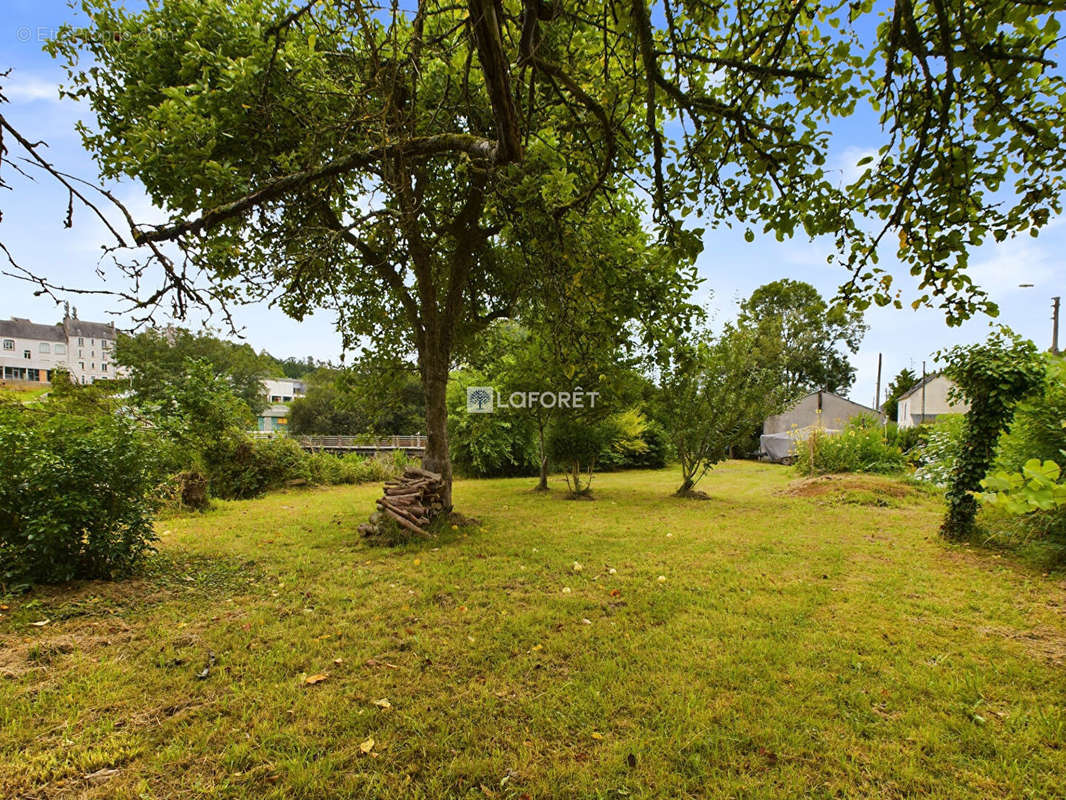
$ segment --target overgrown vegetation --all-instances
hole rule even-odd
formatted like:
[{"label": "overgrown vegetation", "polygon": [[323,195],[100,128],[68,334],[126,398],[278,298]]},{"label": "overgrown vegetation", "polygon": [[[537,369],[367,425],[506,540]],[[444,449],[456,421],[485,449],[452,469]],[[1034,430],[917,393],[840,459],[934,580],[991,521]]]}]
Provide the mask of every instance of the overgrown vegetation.
[{"label": "overgrown vegetation", "polygon": [[946,493],[948,509],[942,530],[948,538],[959,538],[972,533],[977,510],[976,494],[993,464],[997,445],[1002,434],[1009,432],[1016,405],[1041,388],[1046,377],[1045,366],[1033,343],[1022,339],[1002,326],[983,343],[966,347],[955,347],[941,355],[946,364],[945,374],[956,383],[960,396],[970,404],[963,426],[963,438]]},{"label": "overgrown vegetation", "polygon": [[9,591],[35,584],[127,575],[140,561],[155,541],[152,523],[156,502],[155,492],[162,475],[157,439],[128,418],[68,404],[38,404],[32,407],[0,400],[0,589]]},{"label": "overgrown vegetation", "polygon": [[890,443],[879,421],[871,416],[860,415],[851,419],[839,433],[831,434],[815,429],[806,442],[797,443],[796,464],[801,474],[810,475],[852,472],[892,474],[902,471],[907,463],[899,446]]}]

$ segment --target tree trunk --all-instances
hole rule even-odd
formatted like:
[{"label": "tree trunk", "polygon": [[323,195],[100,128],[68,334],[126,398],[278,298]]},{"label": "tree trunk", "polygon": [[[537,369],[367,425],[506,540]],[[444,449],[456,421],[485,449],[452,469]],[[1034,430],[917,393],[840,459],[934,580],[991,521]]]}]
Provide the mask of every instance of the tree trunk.
[{"label": "tree trunk", "polygon": [[686,496],[693,488],[695,484],[694,483],[690,476],[683,476],[683,482],[676,492],[676,496]]},{"label": "tree trunk", "polygon": [[548,460],[545,449],[544,430],[544,423],[538,425],[540,469],[539,482],[534,491],[548,491]]},{"label": "tree trunk", "polygon": [[452,468],[450,458],[447,430],[447,406],[446,397],[448,373],[448,357],[438,353],[422,353],[421,359],[423,363],[421,373],[426,409],[427,440],[422,462],[423,468],[440,474],[444,482],[442,497],[445,512],[452,511]]}]

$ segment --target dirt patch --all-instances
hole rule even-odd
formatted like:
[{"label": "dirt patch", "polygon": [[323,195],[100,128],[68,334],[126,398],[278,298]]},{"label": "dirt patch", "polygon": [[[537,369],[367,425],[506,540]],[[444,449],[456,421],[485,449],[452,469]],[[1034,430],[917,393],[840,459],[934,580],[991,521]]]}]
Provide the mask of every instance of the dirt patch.
[{"label": "dirt patch", "polygon": [[785,496],[809,498],[818,498],[862,505],[885,506],[899,505],[901,501],[920,498],[921,493],[918,489],[893,479],[870,475],[825,475],[801,479],[793,482],[778,493]]},{"label": "dirt patch", "polygon": [[1042,626],[1028,631],[1020,631],[1002,628],[988,628],[982,631],[989,635],[998,636],[1018,642],[1029,655],[1059,667],[1066,666],[1066,633],[1046,626]]}]

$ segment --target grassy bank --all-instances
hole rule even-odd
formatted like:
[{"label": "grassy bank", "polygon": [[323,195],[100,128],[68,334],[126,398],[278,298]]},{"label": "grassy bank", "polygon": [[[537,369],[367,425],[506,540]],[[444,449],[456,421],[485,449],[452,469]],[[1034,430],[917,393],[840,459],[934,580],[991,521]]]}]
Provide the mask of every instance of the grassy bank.
[{"label": "grassy bank", "polygon": [[1066,624],[1063,574],[1048,575],[1001,556],[938,540],[939,501],[878,477],[799,481],[785,468],[735,462],[721,466],[701,486],[712,498],[705,502],[671,498],[679,476],[670,470],[597,476],[594,503],[530,493],[530,479],[457,482],[456,505],[482,523],[431,543],[397,550],[367,547],[354,534],[381,489],[374,485],[282,493],[160,523],[160,553],[137,581],[35,592],[0,609],[0,797],[532,797],[1066,797]]}]

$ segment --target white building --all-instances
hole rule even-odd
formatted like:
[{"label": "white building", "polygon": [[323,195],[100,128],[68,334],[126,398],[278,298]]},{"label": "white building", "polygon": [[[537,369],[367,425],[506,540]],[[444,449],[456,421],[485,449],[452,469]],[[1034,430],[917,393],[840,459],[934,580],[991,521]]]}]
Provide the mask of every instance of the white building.
[{"label": "white building", "polygon": [[287,430],[288,424],[289,407],[294,399],[306,396],[306,384],[302,381],[294,379],[281,378],[279,379],[266,379],[262,381],[267,400],[270,405],[260,413],[257,419],[257,427],[259,431],[270,432]]},{"label": "white building", "polygon": [[966,413],[969,409],[969,404],[959,401],[955,402],[949,401],[949,391],[956,386],[952,380],[938,374],[928,376],[898,398],[897,423],[899,428],[909,428],[920,424],[934,422],[939,415],[952,413]]},{"label": "white building", "polygon": [[0,379],[47,383],[51,381],[53,371],[58,368],[68,369],[68,358],[66,333],[62,324],[46,325],[35,323],[23,318],[13,318],[9,320],[0,320]]},{"label": "white building", "polygon": [[67,334],[68,368],[74,381],[81,383],[91,383],[95,380],[112,378],[116,377],[116,368],[113,360],[116,335],[116,330],[113,323],[109,324],[84,321],[69,317],[64,320],[63,326]]},{"label": "white building", "polygon": [[0,379],[50,383],[56,369],[66,370],[76,382],[91,383],[96,379],[117,377],[113,358],[116,330],[113,324],[87,322],[68,315],[61,324],[50,325],[38,324],[24,318],[0,319]]}]

